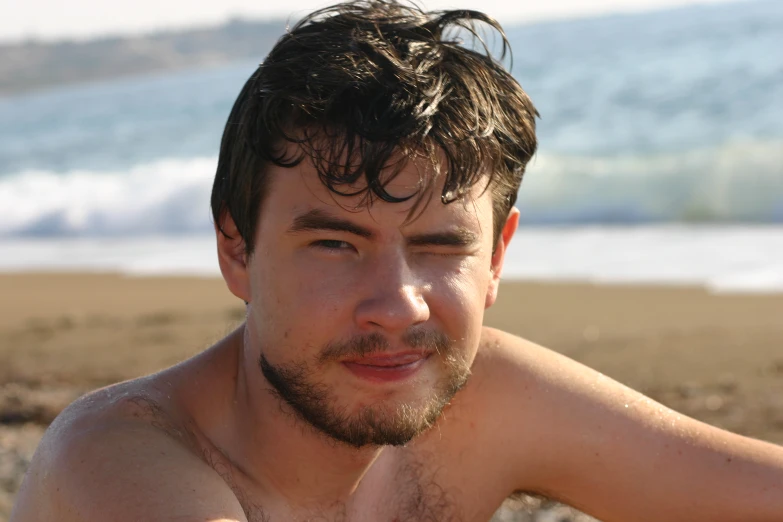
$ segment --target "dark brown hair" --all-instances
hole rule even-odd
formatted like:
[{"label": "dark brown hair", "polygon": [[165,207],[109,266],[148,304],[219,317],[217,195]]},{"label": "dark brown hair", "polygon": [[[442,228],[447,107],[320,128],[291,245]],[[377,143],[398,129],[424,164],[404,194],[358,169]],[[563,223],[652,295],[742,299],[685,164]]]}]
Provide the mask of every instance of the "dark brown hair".
[{"label": "dark brown hair", "polygon": [[[510,48],[500,24],[483,13],[466,10],[426,12],[413,5],[391,0],[362,0],[335,5],[310,14],[283,35],[261,65],[245,84],[232,109],[224,131],[211,201],[213,218],[220,228],[222,214],[228,210],[251,254],[259,211],[267,184],[266,165],[293,167],[306,158],[314,165],[322,182],[336,195],[364,195],[367,205],[376,199],[394,203],[428,193],[439,179],[445,184],[440,198],[445,204],[458,199],[471,187],[484,178],[493,196],[494,239],[496,243],[517,194],[526,165],[536,150],[535,122],[536,110],[519,84],[501,64]],[[384,188],[409,159],[423,157],[432,163],[430,173],[421,177],[419,190],[405,198],[391,196]],[[496,32],[503,46],[497,59],[481,37],[481,26]],[[463,45],[458,37],[469,36],[476,48]],[[349,191],[364,176],[361,191]]]}]

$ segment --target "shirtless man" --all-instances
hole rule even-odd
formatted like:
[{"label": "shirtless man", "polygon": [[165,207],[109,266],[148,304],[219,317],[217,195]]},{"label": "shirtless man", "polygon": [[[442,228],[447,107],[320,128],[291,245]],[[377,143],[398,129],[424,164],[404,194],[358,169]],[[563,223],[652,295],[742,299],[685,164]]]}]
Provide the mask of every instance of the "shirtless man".
[{"label": "shirtless man", "polygon": [[508,495],[519,490],[562,500],[604,521],[783,521],[783,448],[716,429],[678,414],[567,358],[503,332],[482,327],[483,311],[495,302],[505,251],[517,228],[518,212],[513,206],[525,166],[535,150],[535,109],[521,88],[497,62],[480,52],[465,50],[444,30],[475,21],[496,24],[477,12],[427,13],[389,1],[339,5],[310,16],[283,37],[240,94],[226,125],[212,199],[221,272],[231,292],[246,302],[246,322],[212,348],[170,369],[91,393],[75,402],[51,425],[31,465],[11,518],[12,522],[261,521],[487,521]]}]

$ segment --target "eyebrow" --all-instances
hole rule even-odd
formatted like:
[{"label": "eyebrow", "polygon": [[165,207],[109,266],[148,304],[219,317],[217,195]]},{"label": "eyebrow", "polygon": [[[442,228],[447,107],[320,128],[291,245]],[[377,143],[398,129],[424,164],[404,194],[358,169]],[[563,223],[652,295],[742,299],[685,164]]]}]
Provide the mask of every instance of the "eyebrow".
[{"label": "eyebrow", "polygon": [[340,218],[320,209],[312,209],[301,215],[295,217],[292,224],[289,228],[289,232],[293,233],[306,231],[329,230],[349,233],[368,239],[374,237],[374,233],[370,230],[345,219]]},{"label": "eyebrow", "polygon": [[[321,209],[311,209],[303,214],[296,216],[288,230],[289,233],[326,230],[350,233],[368,239],[373,239],[377,235],[371,230],[348,220],[335,216],[328,212]],[[409,237],[405,240],[409,246],[440,246],[463,247],[471,246],[479,241],[479,235],[464,227],[457,227],[447,231],[416,234]]]},{"label": "eyebrow", "polygon": [[470,246],[478,242],[479,238],[477,234],[463,227],[459,227],[449,231],[419,234],[411,236],[407,239],[407,243],[412,246],[441,246],[464,247]]}]

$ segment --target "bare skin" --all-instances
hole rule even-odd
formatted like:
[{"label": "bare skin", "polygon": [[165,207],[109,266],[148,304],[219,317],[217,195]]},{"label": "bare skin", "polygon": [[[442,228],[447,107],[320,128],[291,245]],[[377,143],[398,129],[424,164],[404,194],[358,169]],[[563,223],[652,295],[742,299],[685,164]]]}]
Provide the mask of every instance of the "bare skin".
[{"label": "bare skin", "polygon": [[[99,390],[75,402],[52,424],[33,461],[11,517],[12,522],[173,520],[180,521],[487,521],[507,495],[517,491],[534,492],[566,502],[604,521],[771,521],[783,519],[783,448],[720,430],[682,416],[578,363],[509,334],[481,326],[483,311],[495,302],[505,249],[517,228],[517,211],[510,214],[497,247],[493,249],[491,196],[477,188],[462,202],[442,206],[437,194],[418,218],[409,221],[406,204],[375,203],[367,209],[349,198],[338,201],[318,182],[310,166],[275,173],[261,213],[254,254],[249,257],[228,215],[217,238],[222,273],[231,292],[248,303],[246,323],[207,351],[161,373]],[[470,369],[470,377],[429,428],[403,446],[368,444],[357,447],[338,441],[311,426],[277,395],[258,367],[260,355],[279,367],[309,368],[303,375],[326,390],[328,404],[351,419],[370,408],[383,420],[402,408],[419,417],[448,375],[442,352],[421,353],[409,375],[377,380],[357,372],[355,359],[323,360],[324,345],[356,335],[381,334],[393,354],[407,349],[401,340],[410,330],[442,332],[451,340],[451,354]],[[416,186],[418,172],[412,163],[390,186],[402,194]],[[314,210],[352,225],[340,228],[301,218]]]}]

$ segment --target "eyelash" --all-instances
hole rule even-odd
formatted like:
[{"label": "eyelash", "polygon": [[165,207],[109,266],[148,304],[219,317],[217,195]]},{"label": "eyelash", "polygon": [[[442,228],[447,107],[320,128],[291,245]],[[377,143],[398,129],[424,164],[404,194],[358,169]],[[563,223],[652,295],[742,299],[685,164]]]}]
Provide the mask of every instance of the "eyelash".
[{"label": "eyelash", "polygon": [[[313,241],[310,246],[329,252],[337,252],[343,250],[355,250],[355,247],[348,242],[342,240],[330,239]],[[462,256],[462,253],[454,252],[421,252],[423,253],[440,257],[449,258],[456,256]]]},{"label": "eyelash", "polygon": [[[311,243],[312,246],[329,251],[346,250],[346,247],[354,248],[351,244],[345,241],[339,240],[319,240]],[[334,246],[337,244],[338,246]]]}]

